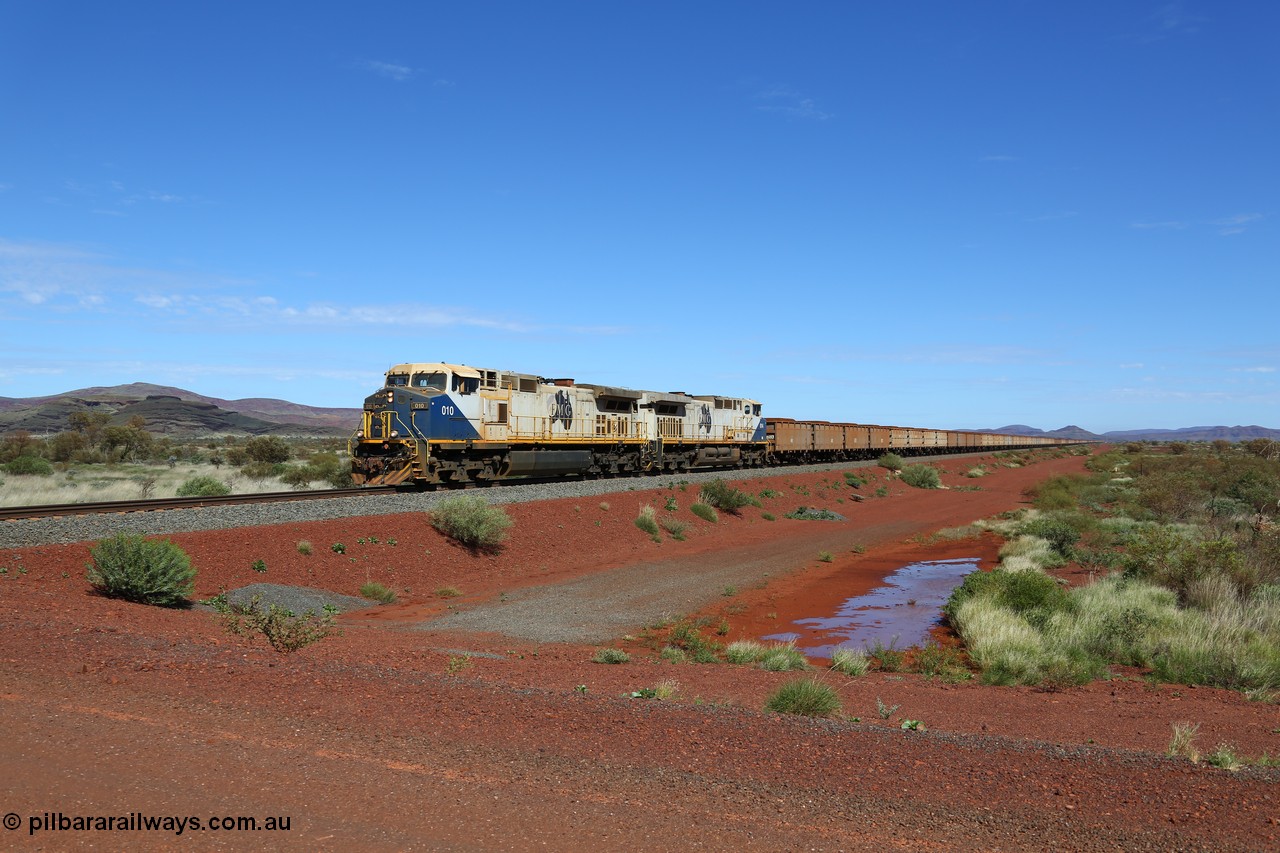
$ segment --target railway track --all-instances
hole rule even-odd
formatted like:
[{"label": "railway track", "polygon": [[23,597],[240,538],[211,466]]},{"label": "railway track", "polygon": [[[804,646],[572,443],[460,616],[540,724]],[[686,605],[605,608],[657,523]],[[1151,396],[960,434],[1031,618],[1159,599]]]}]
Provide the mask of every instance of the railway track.
[{"label": "railway track", "polygon": [[76,515],[129,513],[218,506],[341,498],[393,493],[398,490],[393,486],[243,494],[214,497],[185,497],[28,506],[0,507],[0,520],[10,520],[59,517]]}]

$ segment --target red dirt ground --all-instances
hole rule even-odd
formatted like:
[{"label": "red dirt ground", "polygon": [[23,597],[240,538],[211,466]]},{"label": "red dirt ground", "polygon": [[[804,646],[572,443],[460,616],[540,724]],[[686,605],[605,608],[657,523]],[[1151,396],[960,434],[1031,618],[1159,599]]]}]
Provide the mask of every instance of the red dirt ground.
[{"label": "red dirt ground", "polygon": [[[889,495],[852,502],[839,474],[780,473],[740,484],[782,493],[763,502],[774,523],[752,508],[709,525],[687,511],[697,488],[638,490],[651,481],[621,481],[606,510],[598,497],[508,506],[516,526],[501,553],[476,555],[443,539],[417,514],[173,535],[194,559],[199,597],[258,582],[305,585],[353,595],[369,579],[399,590],[401,603],[342,616],[343,633],[288,656],[225,632],[209,612],[166,610],[97,597],[83,579],[89,544],[0,551],[0,725],[0,812],[14,814],[19,828],[0,833],[9,850],[174,847],[174,831],[29,830],[32,816],[152,815],[289,817],[288,832],[184,830],[180,842],[202,848],[498,850],[633,848],[650,850],[1117,849],[1276,849],[1280,844],[1280,772],[1253,768],[1234,773],[1163,756],[1175,723],[1197,723],[1202,751],[1228,742],[1245,758],[1280,754],[1280,712],[1230,691],[1149,684],[1132,670],[1081,688],[1056,691],[944,683],[915,675],[819,676],[840,693],[843,713],[827,721],[763,713],[767,694],[793,675],[738,666],[665,663],[647,646],[641,621],[619,640],[633,660],[617,667],[590,662],[598,647],[420,628],[423,619],[498,604],[519,592],[611,572],[619,583],[644,586],[646,578],[715,576],[702,595],[671,602],[670,612],[729,619],[727,640],[775,632],[790,616],[822,613],[911,560],[979,555],[990,566],[997,543],[983,539],[929,545],[928,534],[1017,507],[1024,489],[1053,474],[1082,470],[1075,456],[968,480],[958,476],[977,460],[939,462],[949,486],[980,484],[982,491],[919,491],[894,483]],[[673,496],[691,527],[688,541],[654,543],[632,523],[641,504],[662,505]],[[786,520],[780,516],[801,504],[831,508],[849,517],[843,524]],[[678,682],[676,697],[665,701],[625,698],[664,681]],[[906,718],[924,721],[927,733],[900,730]],[[744,566],[732,596],[722,578]],[[900,709],[883,721],[876,700]],[[775,568],[763,579],[754,569],[762,560]],[[449,585],[463,593],[446,599],[435,592]]]}]

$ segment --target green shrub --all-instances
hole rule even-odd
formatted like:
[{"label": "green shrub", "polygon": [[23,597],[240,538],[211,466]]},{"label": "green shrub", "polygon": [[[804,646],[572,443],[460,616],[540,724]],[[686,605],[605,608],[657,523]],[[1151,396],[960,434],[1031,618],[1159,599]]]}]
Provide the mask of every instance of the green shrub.
[{"label": "green shrub", "polygon": [[989,572],[978,571],[967,575],[961,585],[954,590],[943,609],[944,614],[951,616],[968,598],[983,597],[1025,619],[1032,625],[1041,626],[1055,613],[1074,610],[1074,603],[1066,591],[1051,577],[1039,571],[1008,571],[997,569]]},{"label": "green shrub", "polygon": [[859,650],[844,648],[838,648],[833,652],[832,657],[831,669],[849,676],[859,676],[865,674],[870,666],[870,662],[865,652]]},{"label": "green shrub", "polygon": [[30,455],[23,455],[15,458],[2,466],[8,474],[20,476],[26,475],[43,476],[50,476],[55,472],[51,463],[42,457]]},{"label": "green shrub", "polygon": [[871,661],[875,669],[884,672],[900,672],[905,668],[906,658],[906,652],[897,648],[897,637],[894,637],[887,646],[879,639],[875,640],[866,654]]},{"label": "green shrub", "polygon": [[313,481],[319,478],[315,470],[307,466],[286,466],[284,471],[280,475],[280,480],[294,490],[301,491],[309,489]]},{"label": "green shrub", "polygon": [[222,619],[224,628],[229,633],[240,636],[252,637],[261,634],[275,650],[283,654],[292,652],[330,636],[341,633],[334,623],[338,610],[332,605],[324,605],[321,615],[309,610],[299,616],[288,609],[271,603],[264,612],[259,605],[259,599],[256,595],[246,606],[236,607],[227,603],[224,595],[209,602]]},{"label": "green shrub", "polygon": [[359,592],[362,597],[372,600],[377,601],[382,604],[390,604],[396,601],[397,595],[395,591],[378,582],[370,581],[360,585]]},{"label": "green shrub", "polygon": [[758,662],[761,669],[774,672],[810,669],[809,665],[803,653],[791,643],[768,647]]},{"label": "green shrub", "polygon": [[230,494],[231,490],[226,483],[211,476],[203,475],[190,478],[183,482],[178,488],[176,494],[180,497],[218,497]]},{"label": "green shrub", "polygon": [[685,540],[685,533],[688,528],[687,523],[671,516],[665,516],[658,519],[659,526],[669,534],[674,540],[681,541]]},{"label": "green shrub", "polygon": [[100,540],[91,551],[87,579],[102,594],[131,601],[162,606],[184,606],[194,587],[195,571],[187,554],[178,546],[167,540],[148,540],[139,534],[120,533],[111,538]]},{"label": "green shrub", "polygon": [[771,694],[766,703],[765,709],[773,712],[825,718],[840,709],[840,700],[832,688],[813,679],[807,678],[799,678],[784,684]]},{"label": "green shrub", "polygon": [[289,467],[282,463],[259,462],[250,462],[240,469],[243,474],[253,480],[259,482],[274,477],[280,477],[284,475]]},{"label": "green shrub", "polygon": [[761,643],[749,640],[731,642],[724,650],[725,660],[732,664],[753,664],[759,662],[769,651],[768,647]]},{"label": "green shrub", "polygon": [[902,481],[913,487],[924,489],[937,489],[941,487],[941,480],[937,469],[927,465],[918,464],[907,466],[901,470],[900,475]]},{"label": "green shrub", "polygon": [[428,521],[441,533],[475,550],[495,549],[504,541],[513,522],[502,508],[492,506],[479,496],[465,495],[443,500],[428,513]]},{"label": "green shrub", "polygon": [[703,485],[700,495],[701,502],[733,514],[737,514],[743,506],[761,506],[759,500],[753,496],[731,486],[723,480],[717,479]]},{"label": "green shrub", "polygon": [[654,541],[660,541],[659,526],[655,517],[655,512],[653,506],[644,506],[634,521],[636,527],[649,534]]},{"label": "green shrub", "polygon": [[287,462],[290,457],[290,450],[288,444],[281,438],[277,436],[259,436],[249,440],[245,445],[244,450],[246,457],[256,462],[273,464]]},{"label": "green shrub", "polygon": [[785,514],[785,518],[803,520],[819,520],[840,521],[844,520],[844,516],[829,510],[806,507],[802,506],[791,512]]},{"label": "green shrub", "polygon": [[709,522],[714,523],[718,522],[718,515],[715,509],[709,505],[704,503],[695,503],[690,506],[690,511],[697,516]]},{"label": "green shrub", "polygon": [[954,647],[942,645],[935,641],[931,641],[924,646],[916,649],[913,669],[929,678],[940,677],[949,681],[967,678],[971,675],[964,665],[961,652]]},{"label": "green shrub", "polygon": [[1020,534],[1033,536],[1046,540],[1059,555],[1069,558],[1073,556],[1073,547],[1081,537],[1081,531],[1067,519],[1059,516],[1040,516],[1023,524],[1019,530]]},{"label": "green shrub", "polygon": [[592,660],[596,663],[607,664],[622,664],[630,661],[630,656],[626,651],[616,648],[604,648],[598,650],[593,656]]},{"label": "green shrub", "polygon": [[891,471],[901,471],[904,465],[904,460],[900,455],[890,452],[886,452],[876,461],[879,466]]}]

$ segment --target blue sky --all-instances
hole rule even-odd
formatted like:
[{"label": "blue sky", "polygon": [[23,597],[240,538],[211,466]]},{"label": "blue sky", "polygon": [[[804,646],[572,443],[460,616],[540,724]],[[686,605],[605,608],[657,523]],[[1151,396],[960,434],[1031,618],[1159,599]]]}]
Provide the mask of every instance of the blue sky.
[{"label": "blue sky", "polygon": [[442,360],[634,387],[754,397],[773,415],[957,428],[1079,425],[1091,430],[1280,423],[1280,5],[1273,2],[950,2],[82,3],[0,0],[0,396],[25,397],[142,380],[224,398],[276,397],[316,406],[357,406],[393,362]]}]

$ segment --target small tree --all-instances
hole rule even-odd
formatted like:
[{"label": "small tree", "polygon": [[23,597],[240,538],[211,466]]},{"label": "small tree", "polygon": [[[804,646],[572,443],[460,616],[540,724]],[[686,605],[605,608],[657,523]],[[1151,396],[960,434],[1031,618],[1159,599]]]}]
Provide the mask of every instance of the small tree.
[{"label": "small tree", "polygon": [[8,473],[14,475],[25,475],[48,476],[52,474],[54,469],[50,463],[42,457],[29,455],[23,455],[15,458],[1,467]]},{"label": "small tree", "polygon": [[176,491],[176,495],[180,497],[218,497],[230,494],[231,489],[222,481],[210,476],[204,475],[190,478],[182,483]]},{"label": "small tree", "polygon": [[283,463],[288,461],[290,457],[290,450],[288,444],[278,436],[259,436],[249,440],[244,447],[244,454],[253,461],[268,463]]},{"label": "small tree", "polygon": [[189,557],[181,548],[167,540],[148,540],[139,534],[120,533],[111,538],[100,540],[90,552],[92,562],[87,567],[87,580],[102,594],[131,601],[162,606],[185,605],[194,588],[195,569],[191,566]]}]

